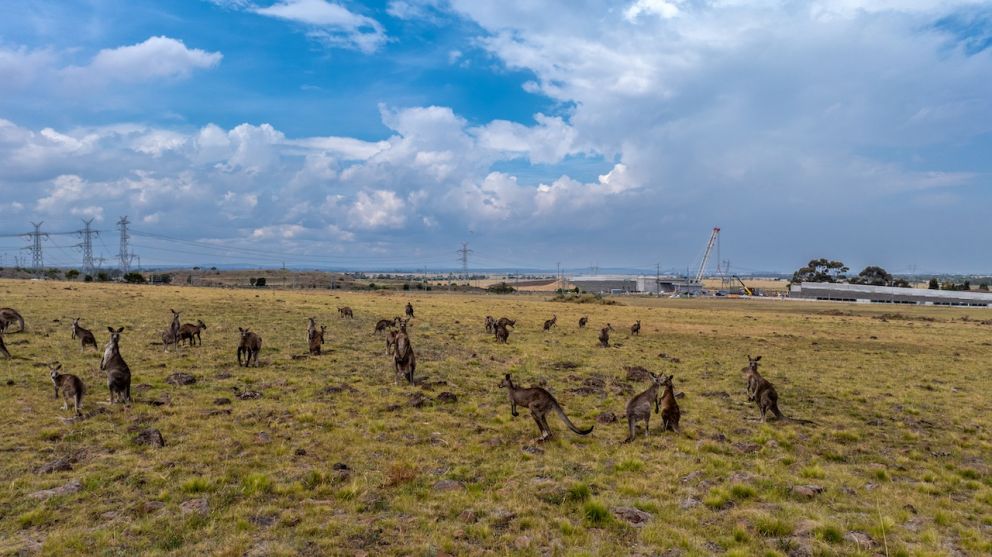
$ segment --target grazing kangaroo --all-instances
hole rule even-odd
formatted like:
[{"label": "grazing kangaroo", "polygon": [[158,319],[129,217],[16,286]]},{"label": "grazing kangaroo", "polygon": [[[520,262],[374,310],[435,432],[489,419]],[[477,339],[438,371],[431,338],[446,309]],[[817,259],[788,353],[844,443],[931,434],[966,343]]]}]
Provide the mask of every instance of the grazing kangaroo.
[{"label": "grazing kangaroo", "polygon": [[346,306],[337,308],[341,318],[347,317],[350,318],[354,318],[353,312],[352,308]]},{"label": "grazing kangaroo", "polygon": [[[237,350],[237,355],[239,366],[249,367],[253,358],[255,363],[255,367],[259,367],[258,358],[258,354],[262,345],[262,340],[260,336],[246,328],[239,327],[240,335],[240,341]],[[246,357],[242,365],[242,355]]]},{"label": "grazing kangaroo", "polygon": [[63,400],[63,410],[68,410],[68,401],[72,400],[74,404],[75,414],[80,417],[82,399],[85,392],[84,384],[80,378],[71,374],[63,374],[58,371],[62,368],[61,364],[56,362],[50,366],[50,376],[54,386],[54,391],[55,399],[58,400],[61,393]]},{"label": "grazing kangaroo", "polygon": [[609,332],[613,330],[612,326],[608,323],[605,327],[602,328],[600,334],[598,338],[601,347],[605,348],[609,347]]},{"label": "grazing kangaroo", "polygon": [[495,336],[498,343],[506,344],[508,342],[509,332],[508,325],[504,324],[497,323],[495,327]]},{"label": "grazing kangaroo", "polygon": [[515,320],[512,320],[506,317],[501,317],[497,322],[497,326],[510,327],[515,327]]},{"label": "grazing kangaroo", "polygon": [[12,308],[0,308],[0,333],[6,333],[9,325],[15,321],[17,321],[19,325],[19,332],[23,332],[25,330],[24,319],[18,311]]},{"label": "grazing kangaroo", "polygon": [[125,327],[121,327],[115,330],[108,326],[110,334],[110,340],[105,347],[105,351],[99,369],[107,374],[108,385],[111,405],[116,401],[124,403],[132,403],[130,390],[131,378],[130,369],[121,355],[119,346],[120,336]]},{"label": "grazing kangaroo", "polygon": [[182,325],[179,332],[179,338],[180,342],[186,340],[190,347],[194,345],[194,338],[200,346],[202,346],[201,331],[206,329],[207,327],[202,320],[198,320],[196,325],[187,323]]},{"label": "grazing kangaroo", "polygon": [[578,322],[578,327],[581,329],[585,328],[588,322],[588,316],[584,316],[580,318]]},{"label": "grazing kangaroo", "polygon": [[396,335],[394,343],[394,362],[396,370],[397,380],[399,375],[402,375],[411,385],[414,384],[414,374],[416,366],[416,361],[415,354],[404,326]]},{"label": "grazing kangaroo", "polygon": [[395,320],[382,319],[377,322],[375,326],[374,333],[379,333],[384,331],[388,328],[394,326]]},{"label": "grazing kangaroo", "polygon": [[94,349],[99,350],[97,342],[93,333],[89,330],[84,328],[79,325],[80,317],[76,317],[72,323],[72,339],[79,339],[81,344],[81,348],[85,348],[87,345],[91,345]]},{"label": "grazing kangaroo", "polygon": [[414,309],[411,303],[409,302],[408,302],[405,307],[405,315],[407,316],[407,320],[414,317]]},{"label": "grazing kangaroo", "polygon": [[741,370],[746,375],[748,400],[755,402],[761,413],[762,422],[766,421],[766,413],[770,411],[777,420],[783,420],[801,423],[813,424],[813,421],[785,417],[778,407],[778,395],[773,385],[758,372],[758,367],[762,356],[752,357],[748,355],[749,365]]},{"label": "grazing kangaroo", "polygon": [[317,331],[317,327],[315,317],[309,317],[308,320],[307,336],[306,338],[308,345],[309,345]]},{"label": "grazing kangaroo", "polygon": [[2,355],[6,358],[12,358],[11,354],[9,353],[3,340],[3,334],[4,333],[0,332],[0,355]]},{"label": "grazing kangaroo", "polygon": [[516,409],[518,405],[527,407],[530,411],[541,432],[541,436],[535,441],[544,441],[550,438],[552,434],[547,422],[547,414],[553,410],[571,431],[580,435],[587,435],[593,431],[593,426],[586,429],[579,429],[571,421],[555,398],[546,390],[540,387],[526,388],[516,387],[512,381],[511,376],[508,372],[498,387],[508,389],[509,398],[511,403],[511,414],[515,417],[519,415]]},{"label": "grazing kangaroo", "polygon": [[496,320],[491,316],[487,315],[485,318],[485,325],[487,333],[491,334],[495,334]]},{"label": "grazing kangaroo", "polygon": [[[645,424],[645,437],[648,435],[652,404],[656,413],[660,412],[658,391],[660,387],[666,386],[666,395],[668,391],[667,385],[671,385],[671,377],[658,376],[651,372],[652,383],[650,387],[632,398],[627,405],[626,414],[628,421],[629,434],[624,443],[631,442],[636,438],[636,422],[643,420]],[[671,400],[674,404],[674,394]],[[664,413],[662,417],[664,422]]]},{"label": "grazing kangaroo", "polygon": [[326,329],[326,326],[321,326],[320,331],[313,334],[310,339],[309,344],[309,353],[312,355],[321,355],[321,346],[324,342],[324,337]]},{"label": "grazing kangaroo", "polygon": [[631,335],[634,336],[639,336],[639,333],[641,328],[641,324],[640,320],[637,320],[631,327]]},{"label": "grazing kangaroo", "polygon": [[546,331],[550,330],[552,327],[556,326],[557,317],[554,313],[552,319],[544,321],[543,330]]}]

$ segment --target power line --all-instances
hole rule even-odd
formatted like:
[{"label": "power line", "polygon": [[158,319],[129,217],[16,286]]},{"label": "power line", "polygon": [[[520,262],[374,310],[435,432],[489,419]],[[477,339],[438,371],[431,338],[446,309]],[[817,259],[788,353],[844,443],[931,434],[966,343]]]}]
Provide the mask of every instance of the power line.
[{"label": "power line", "polygon": [[44,267],[43,250],[41,240],[49,236],[45,233],[41,232],[41,227],[44,221],[36,223],[31,223],[34,227],[34,231],[25,235],[31,240],[31,245],[23,249],[27,249],[31,252],[32,258],[32,270],[36,275],[40,275]]},{"label": "power line", "polygon": [[82,270],[85,275],[93,275],[95,271],[95,267],[92,246],[92,238],[99,235],[99,231],[92,230],[91,225],[94,219],[91,218],[88,220],[83,219],[84,229],[79,231],[82,241],[77,245],[82,251],[83,258],[82,261]]}]

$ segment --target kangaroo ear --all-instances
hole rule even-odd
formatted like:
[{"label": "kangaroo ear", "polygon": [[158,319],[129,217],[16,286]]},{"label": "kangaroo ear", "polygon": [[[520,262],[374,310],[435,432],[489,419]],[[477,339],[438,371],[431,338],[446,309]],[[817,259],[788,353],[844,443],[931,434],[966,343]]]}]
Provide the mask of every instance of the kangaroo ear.
[{"label": "kangaroo ear", "polygon": [[760,361],[762,357],[762,355],[761,357],[760,355],[755,358],[755,361]]},{"label": "kangaroo ear", "polygon": [[54,370],[58,370],[62,368],[62,364],[57,362],[53,365],[52,369]]},{"label": "kangaroo ear", "polygon": [[117,329],[117,333],[120,333],[124,331],[125,327],[121,326],[123,327],[121,327]]},{"label": "kangaroo ear", "polygon": [[242,327],[238,327],[239,331],[240,332],[244,332],[244,329]]},{"label": "kangaroo ear", "polygon": [[107,327],[109,332],[113,333],[116,331],[111,327],[109,326]]}]

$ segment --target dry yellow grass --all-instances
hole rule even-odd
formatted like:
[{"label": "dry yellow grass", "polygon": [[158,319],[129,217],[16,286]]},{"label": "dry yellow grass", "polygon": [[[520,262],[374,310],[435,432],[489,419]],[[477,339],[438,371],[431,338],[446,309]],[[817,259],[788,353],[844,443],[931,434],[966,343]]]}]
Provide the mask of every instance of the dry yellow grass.
[{"label": "dry yellow grass", "polygon": [[[341,554],[774,555],[797,554],[983,555],[992,552],[992,482],[990,478],[990,327],[975,320],[992,318],[985,310],[862,307],[752,300],[665,300],[625,297],[623,307],[545,302],[535,296],[479,296],[419,293],[235,290],[1,281],[2,305],[19,308],[28,320],[28,333],[5,336],[15,360],[0,362],[1,475],[6,481],[0,493],[0,552],[35,551],[48,555],[301,555]],[[515,420],[497,383],[507,371],[522,385],[546,384],[580,428],[607,411],[621,415],[628,398],[648,385],[628,381],[623,367],[635,365],[673,374],[682,399],[684,437],[657,432],[624,446],[625,423],[598,423],[589,437],[574,436],[553,418],[554,441],[532,445],[537,429],[525,412]],[[81,352],[68,330],[75,315],[105,343],[107,325],[126,326],[121,349],[133,372],[135,404],[109,407],[96,351]],[[411,329],[422,386],[397,385],[381,337],[371,334],[374,320],[399,314],[410,299],[418,315]],[[785,414],[816,420],[816,426],[759,423],[755,407],[746,401],[740,371],[747,353],[764,355],[762,372],[777,386]],[[84,421],[73,422],[54,399],[44,363],[56,358],[88,385]],[[170,306],[207,323],[202,346],[168,354],[152,344],[169,321]],[[250,326],[264,338],[259,369],[235,366],[237,326]],[[306,316],[328,325],[328,355],[304,359]],[[482,327],[484,314],[518,318],[508,345],[497,345]],[[158,428],[167,442],[163,449],[134,444],[138,431]],[[595,334],[606,321],[617,327],[612,349],[598,349]],[[73,457],[72,470],[43,474],[37,467],[63,456]],[[178,387],[164,381],[176,370],[193,374],[197,383]],[[30,495],[76,482],[78,491],[41,499]],[[649,513],[642,525],[634,526],[621,516],[623,507]],[[637,318],[643,322],[642,337],[630,339],[624,329]],[[338,319],[336,305],[353,306],[356,320]],[[543,334],[540,323],[557,312],[559,327]],[[575,321],[587,313],[590,327],[579,332]],[[240,400],[237,392],[261,392],[259,399]],[[824,491],[807,495],[794,487],[811,485]],[[442,391],[458,398],[445,403]]]}]

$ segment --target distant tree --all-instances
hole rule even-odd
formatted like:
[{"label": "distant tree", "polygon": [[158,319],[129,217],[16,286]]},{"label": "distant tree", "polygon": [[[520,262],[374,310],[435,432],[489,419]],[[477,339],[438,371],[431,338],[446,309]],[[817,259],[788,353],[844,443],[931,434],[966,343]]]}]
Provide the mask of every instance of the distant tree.
[{"label": "distant tree", "polygon": [[78,270],[74,269],[69,269],[69,270],[65,272],[65,277],[66,279],[71,281],[75,280],[79,277],[80,273]]},{"label": "distant tree", "polygon": [[928,289],[935,290],[939,290],[940,288],[940,284],[937,278],[931,278],[929,281],[928,285]]},{"label": "distant tree", "polygon": [[50,268],[45,271],[46,277],[50,279],[58,279],[61,274],[61,270],[54,268]]},{"label": "distant tree", "polygon": [[888,273],[885,269],[878,266],[867,266],[857,276],[850,279],[851,284],[861,284],[877,286],[887,286],[891,284],[893,280],[892,275]]},{"label": "distant tree", "polygon": [[102,271],[97,273],[97,280],[100,282],[105,282],[109,281],[110,277],[107,272]]},{"label": "distant tree", "polygon": [[264,277],[260,277],[256,279],[255,284],[256,287],[261,288],[265,287],[267,282],[265,278]]},{"label": "distant tree", "polygon": [[123,280],[128,283],[135,284],[144,284],[146,281],[145,277],[141,273],[135,272],[129,272],[123,276]]},{"label": "distant tree", "polygon": [[891,282],[891,286],[901,288],[911,288],[911,284],[907,280],[903,278],[896,278]]},{"label": "distant tree", "polygon": [[84,276],[83,281],[88,283],[89,282],[93,282],[93,277],[90,275],[88,274]]},{"label": "distant tree", "polygon": [[807,265],[797,270],[790,281],[793,283],[810,282],[823,282],[834,283],[844,279],[849,268],[841,262],[824,258],[811,260]]},{"label": "distant tree", "polygon": [[989,291],[989,283],[985,282],[979,283],[978,290],[985,291]]},{"label": "distant tree", "polygon": [[250,286],[255,287],[257,282],[257,279],[253,277],[252,276],[249,280],[249,282]]},{"label": "distant tree", "polygon": [[514,288],[505,282],[501,282],[501,283],[490,285],[487,289],[488,292],[498,294],[507,294],[515,292]]},{"label": "distant tree", "polygon": [[970,291],[971,289],[971,285],[969,280],[965,280],[962,285],[961,284],[960,290],[965,291]]},{"label": "distant tree", "polygon": [[408,283],[404,283],[402,289],[405,291],[409,291],[410,289],[410,284]]}]

